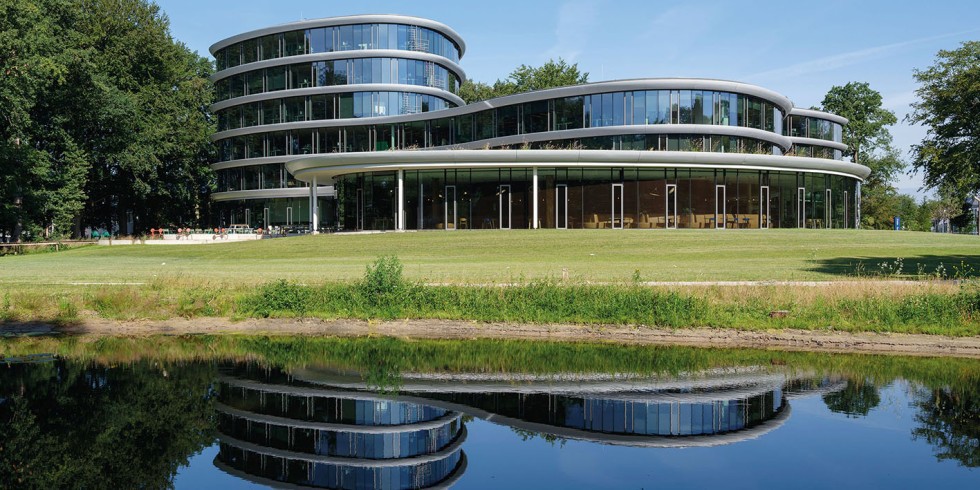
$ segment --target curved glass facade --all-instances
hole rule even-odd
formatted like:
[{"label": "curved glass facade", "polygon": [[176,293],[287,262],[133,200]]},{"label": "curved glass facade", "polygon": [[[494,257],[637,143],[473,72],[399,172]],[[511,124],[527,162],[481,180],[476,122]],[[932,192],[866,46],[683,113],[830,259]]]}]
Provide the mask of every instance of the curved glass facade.
[{"label": "curved glass facade", "polygon": [[402,24],[357,24],[296,30],[268,35],[243,41],[218,50],[214,54],[218,71],[253,62],[309,54],[372,49],[387,49],[431,53],[458,63],[461,56],[459,46],[445,35],[429,28]]},{"label": "curved glass facade", "polygon": [[458,94],[461,79],[453,72],[435,62],[394,58],[363,58],[302,63],[256,70],[234,75],[214,82],[217,101],[284,90],[376,83],[411,85],[436,88]]},{"label": "curved glass facade", "polygon": [[[653,168],[576,168],[542,167],[537,169],[538,227],[563,229],[638,228],[644,229],[705,228],[757,229],[762,228],[841,228],[854,227],[856,182],[853,178],[813,173],[723,169]],[[533,228],[534,192],[532,170],[527,168],[501,168],[497,169],[452,169],[404,172],[405,229],[433,230]],[[393,229],[392,217],[396,214],[396,174],[375,172],[342,176],[336,183],[338,223],[343,229]]]},{"label": "curved glass facade", "polygon": [[[216,51],[220,70],[262,61],[254,70],[244,66],[216,75],[218,134],[218,192],[214,195],[222,222],[229,217],[244,217],[252,227],[292,225],[297,214],[270,213],[274,199],[296,198],[290,191],[306,186],[334,186],[331,199],[319,191],[310,204],[327,200],[318,212],[306,212],[313,230],[520,228],[848,228],[857,223],[861,180],[868,169],[841,162],[842,118],[817,111],[794,109],[789,99],[768,90],[735,82],[695,79],[660,79],[616,81],[552,89],[500,98],[464,107],[455,107],[460,80],[453,68],[461,55],[452,33],[398,23],[359,22],[356,17],[322,21],[323,25],[270,34],[235,42]],[[603,166],[555,164],[555,159],[517,167],[502,162],[495,167],[493,153],[480,154],[480,170],[454,164],[432,165],[413,157],[389,163],[384,171],[359,170],[359,164],[343,164],[344,172],[333,172],[331,161],[344,161],[340,154],[413,150],[450,151],[461,150],[605,150]],[[290,62],[290,56],[339,51],[382,49],[421,52],[445,58],[443,63],[391,56],[352,56],[348,59]],[[675,163],[658,157],[655,163],[636,163],[636,152],[679,152]],[[322,167],[291,176],[287,162],[322,161]],[[768,156],[750,165],[741,160],[710,158],[718,153]],[[363,91],[364,85],[384,85],[383,90]],[[624,151],[622,165],[616,165],[616,150]]]}]

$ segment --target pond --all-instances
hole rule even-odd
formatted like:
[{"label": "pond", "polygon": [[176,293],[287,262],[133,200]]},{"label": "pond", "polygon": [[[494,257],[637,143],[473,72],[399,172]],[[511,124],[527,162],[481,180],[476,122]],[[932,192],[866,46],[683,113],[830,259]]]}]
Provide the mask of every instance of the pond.
[{"label": "pond", "polygon": [[409,342],[387,339],[173,337],[87,341],[69,338],[3,341],[0,351],[0,488],[106,487],[245,488],[290,487],[335,488],[705,488],[768,488],[980,487],[980,361],[958,359],[922,359],[762,351],[485,341],[465,342]]}]

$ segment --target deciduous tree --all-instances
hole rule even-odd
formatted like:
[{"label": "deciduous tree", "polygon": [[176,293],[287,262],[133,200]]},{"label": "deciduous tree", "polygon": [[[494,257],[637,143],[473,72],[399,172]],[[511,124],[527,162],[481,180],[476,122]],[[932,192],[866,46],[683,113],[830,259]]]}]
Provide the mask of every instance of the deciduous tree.
[{"label": "deciduous tree", "polygon": [[568,64],[564,59],[560,58],[556,61],[552,59],[539,67],[524,65],[517,67],[506,80],[498,80],[492,85],[480,82],[467,81],[460,89],[460,96],[468,103],[509,95],[544,89],[575,85],[587,83],[589,74],[580,72],[577,64]]},{"label": "deciduous tree", "polygon": [[935,64],[927,69],[914,71],[914,77],[921,86],[915,91],[919,100],[912,104],[913,111],[906,117],[909,122],[924,125],[927,129],[927,136],[920,144],[913,147],[913,167],[924,172],[924,183],[930,187],[944,187],[956,189],[962,194],[980,191],[980,41],[970,41],[962,44],[958,49],[938,52]]}]

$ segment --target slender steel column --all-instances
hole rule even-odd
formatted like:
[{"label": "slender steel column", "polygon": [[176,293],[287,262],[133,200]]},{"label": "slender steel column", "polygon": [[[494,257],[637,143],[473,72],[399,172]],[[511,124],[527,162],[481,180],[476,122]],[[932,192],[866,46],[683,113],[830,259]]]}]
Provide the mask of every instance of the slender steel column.
[{"label": "slender steel column", "polygon": [[533,217],[532,218],[532,229],[539,229],[538,211],[539,213],[538,204],[538,168],[533,166],[532,171],[532,188],[533,186],[532,197],[533,201],[532,210]]},{"label": "slender steel column", "polygon": [[397,205],[396,228],[397,231],[405,231],[404,214],[404,170],[397,170]]},{"label": "slender steel column", "polygon": [[317,193],[318,185],[316,176],[314,176],[312,181],[311,192],[311,203],[310,208],[312,228],[312,233],[317,235],[319,226],[318,210]]}]

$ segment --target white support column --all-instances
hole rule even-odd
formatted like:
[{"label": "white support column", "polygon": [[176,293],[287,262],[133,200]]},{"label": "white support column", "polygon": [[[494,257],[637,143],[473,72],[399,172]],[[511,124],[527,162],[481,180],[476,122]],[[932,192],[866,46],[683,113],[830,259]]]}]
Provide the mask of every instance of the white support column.
[{"label": "white support column", "polygon": [[315,175],[312,180],[311,195],[311,203],[310,210],[311,214],[312,232],[314,234],[318,234],[319,225],[317,192],[318,188],[317,179]]},{"label": "white support column", "polygon": [[404,171],[400,169],[397,172],[397,215],[395,220],[396,226],[396,231],[405,231],[404,214]]},{"label": "white support column", "polygon": [[539,222],[538,215],[539,211],[538,206],[538,167],[532,167],[532,185],[533,189],[532,194],[533,203],[532,208],[532,229],[539,229]]}]

